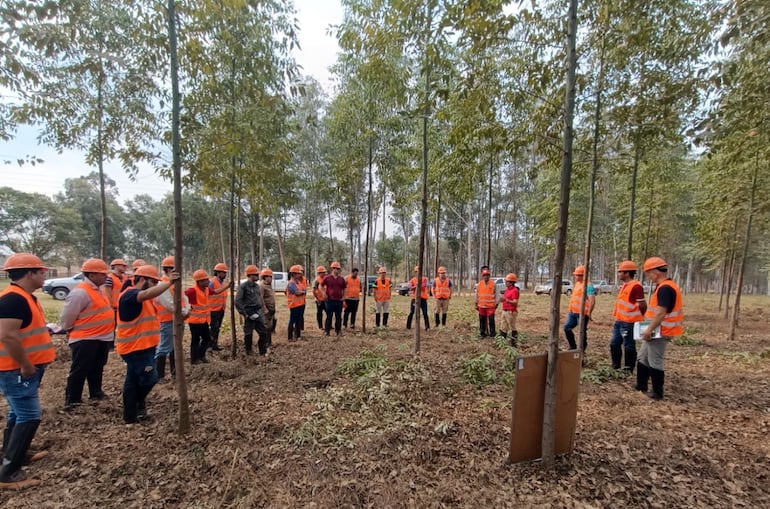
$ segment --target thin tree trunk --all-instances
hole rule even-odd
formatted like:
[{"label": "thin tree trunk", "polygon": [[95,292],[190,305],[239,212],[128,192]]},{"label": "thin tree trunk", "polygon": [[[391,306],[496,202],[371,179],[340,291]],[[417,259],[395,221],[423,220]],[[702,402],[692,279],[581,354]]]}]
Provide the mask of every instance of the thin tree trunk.
[{"label": "thin tree trunk", "polygon": [[725,252],[725,255],[722,266],[722,270],[720,286],[720,291],[719,289],[720,294],[718,307],[718,311],[721,311],[726,287],[727,273],[729,260],[728,256],[729,252]]},{"label": "thin tree trunk", "polygon": [[286,271],[286,267],[281,227],[277,211],[274,215],[274,220],[276,228],[276,239],[279,252],[280,261],[281,265],[281,271]]},{"label": "thin tree trunk", "polygon": [[727,283],[725,305],[724,315],[723,318],[727,320],[730,310],[730,297],[732,290],[733,277],[736,257],[737,237],[737,233],[738,219],[736,218],[731,245],[729,267],[727,277]]},{"label": "thin tree trunk", "polygon": [[[425,267],[424,263],[425,253],[425,239],[427,227],[428,179],[428,115],[430,114],[428,100],[430,93],[430,66],[425,66],[425,103],[422,120],[422,160],[423,158],[421,212],[418,258],[418,271],[416,275],[415,302],[414,354],[419,356],[421,348],[420,342],[421,332],[421,303],[422,279]],[[429,17],[428,26],[430,26],[430,15]]]},{"label": "thin tree trunk", "polygon": [[[230,182],[229,217],[229,248],[231,264],[231,271],[234,267],[236,258],[235,247],[235,212],[236,208],[235,179],[235,157],[231,159],[232,170]],[[230,315],[231,321],[231,358],[236,359],[237,352],[236,327],[235,328],[234,294],[231,289],[230,295],[231,297]],[[230,273],[235,274],[234,271]]]},{"label": "thin tree trunk", "polygon": [[488,189],[488,197],[487,204],[488,202],[487,217],[487,230],[486,235],[487,239],[485,265],[491,266],[491,252],[492,238],[491,234],[492,210],[492,194],[494,171],[494,155],[490,154],[490,169]]},{"label": "thin tree trunk", "polygon": [[633,258],[633,231],[635,216],[635,209],[636,191],[638,172],[639,163],[641,156],[639,129],[638,127],[635,139],[635,148],[632,173],[631,186],[631,193],[628,226],[627,246],[626,259],[631,261]]},{"label": "thin tree trunk", "polygon": [[442,189],[439,185],[437,200],[436,212],[435,233],[435,244],[434,269],[434,274],[438,274],[439,259],[440,255],[439,251],[440,247],[440,225],[441,217],[442,195]]},{"label": "thin tree trunk", "polygon": [[370,238],[372,219],[372,208],[373,164],[373,140],[369,139],[368,169],[368,178],[367,209],[367,220],[365,244],[364,250],[363,285],[362,305],[361,324],[363,333],[366,333],[366,303],[369,287],[368,279],[369,271],[369,258]]},{"label": "thin tree trunk", "polygon": [[553,290],[551,294],[550,331],[543,423],[542,444],[543,466],[550,467],[554,464],[555,455],[556,382],[559,333],[561,282],[566,250],[572,161],[573,125],[575,102],[576,58],[577,0],[570,0],[569,5],[566,50],[567,55],[564,117],[565,121],[563,137],[563,153],[560,186],[560,196],[559,215],[554,263]]}]

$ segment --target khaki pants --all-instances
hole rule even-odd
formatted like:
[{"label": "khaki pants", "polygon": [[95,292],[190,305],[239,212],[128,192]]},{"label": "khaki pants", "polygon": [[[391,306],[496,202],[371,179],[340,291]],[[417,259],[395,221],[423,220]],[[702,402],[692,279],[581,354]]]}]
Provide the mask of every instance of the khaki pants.
[{"label": "khaki pants", "polygon": [[380,314],[389,313],[389,310],[390,300],[387,300],[383,301],[376,301],[375,310],[377,314]]},{"label": "khaki pants", "polygon": [[448,312],[449,299],[435,299],[434,313],[439,315],[444,314]]},{"label": "khaki pants", "polygon": [[517,330],[516,326],[517,316],[517,311],[510,311],[504,310],[502,317],[502,323],[500,327],[501,332],[506,333]]}]

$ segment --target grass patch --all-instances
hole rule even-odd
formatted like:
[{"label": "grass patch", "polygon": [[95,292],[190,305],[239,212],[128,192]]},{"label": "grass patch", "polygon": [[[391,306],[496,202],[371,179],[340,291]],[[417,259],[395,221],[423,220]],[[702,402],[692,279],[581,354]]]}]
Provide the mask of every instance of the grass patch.
[{"label": "grass patch", "polygon": [[628,378],[631,373],[626,370],[619,370],[613,369],[611,365],[607,364],[601,364],[593,368],[587,368],[582,370],[580,375],[581,381],[597,384],[602,384],[614,380],[622,380]]},{"label": "grass patch", "polygon": [[488,353],[483,353],[475,357],[465,358],[461,361],[461,369],[463,378],[467,383],[481,387],[494,383],[497,377],[494,365],[494,357]]},{"label": "grass patch", "polygon": [[693,338],[686,335],[683,335],[673,340],[673,344],[680,346],[703,346],[707,344],[705,340]]},{"label": "grass patch", "polygon": [[379,370],[385,365],[386,361],[384,356],[385,350],[384,345],[378,345],[374,351],[370,350],[365,350],[357,357],[345,359],[336,369],[336,373],[360,377]]}]

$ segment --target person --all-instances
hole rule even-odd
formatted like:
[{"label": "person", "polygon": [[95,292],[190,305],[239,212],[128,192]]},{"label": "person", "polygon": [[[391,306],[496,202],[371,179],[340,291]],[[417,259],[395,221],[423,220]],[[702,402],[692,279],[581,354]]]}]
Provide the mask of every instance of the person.
[{"label": "person", "polygon": [[[419,286],[420,290],[420,307],[425,325],[425,329],[426,331],[430,329],[430,324],[427,312],[427,301],[429,297],[429,288],[427,276],[423,276]],[[410,311],[407,318],[406,328],[411,329],[413,317],[414,317],[416,305],[416,291],[418,287],[417,276],[420,267],[415,266],[413,270],[414,276],[409,283],[411,295]]]},{"label": "person", "polygon": [[224,282],[227,276],[228,270],[226,264],[219,262],[214,267],[214,275],[210,278],[209,289],[210,320],[211,350],[216,351],[222,350],[218,343],[219,335],[222,323],[224,318],[226,306],[226,292],[231,286],[232,282]]},{"label": "person", "polygon": [[118,258],[111,261],[110,266],[110,272],[107,277],[103,286],[101,287],[102,291],[109,301],[115,313],[117,313],[118,302],[122,287],[127,278],[126,274],[127,266],[126,262],[122,259]]},{"label": "person", "polygon": [[285,291],[287,301],[287,305],[290,313],[288,325],[288,338],[289,342],[301,339],[302,325],[306,300],[306,284],[302,282],[304,277],[300,266],[294,264],[289,270],[289,275],[290,279]]},{"label": "person", "polygon": [[87,380],[90,400],[102,400],[107,397],[102,388],[103,373],[114,337],[116,321],[115,315],[108,299],[100,290],[107,278],[109,270],[107,263],[100,259],[93,258],[85,261],[82,265],[83,280],[68,294],[60,316],[60,328],[67,332],[68,345],[71,351],[71,364],[66,384],[64,409],[69,410],[82,403],[82,394],[84,385]]},{"label": "person", "polygon": [[258,283],[260,291],[260,296],[262,300],[265,312],[264,319],[266,326],[266,342],[269,349],[272,345],[272,333],[275,327],[276,315],[276,307],[275,294],[272,285],[273,271],[269,268],[265,268],[260,271],[260,280]]},{"label": "person", "polygon": [[[165,382],[165,370],[167,359],[169,366],[171,379],[174,379],[176,375],[173,329],[173,324],[175,307],[174,302],[174,285],[172,284],[166,292],[164,292],[155,299],[157,307],[157,314],[160,326],[160,341],[155,353],[156,369],[158,373],[159,383]],[[170,282],[170,274],[174,272],[175,260],[173,256],[168,256],[162,261],[161,268],[163,272],[161,282]],[[183,317],[188,317],[190,310],[190,305],[187,296],[182,292],[182,306],[181,313]]]},{"label": "person", "polygon": [[342,317],[341,319],[343,299],[345,294],[346,280],[340,275],[341,267],[339,263],[335,261],[331,265],[332,273],[324,278],[320,286],[323,290],[326,306],[326,319],[324,331],[325,336],[330,336],[332,321],[332,316],[334,316],[336,337],[341,337]]},{"label": "person", "polygon": [[[646,392],[648,388],[648,381],[652,381],[652,390],[646,395],[655,400],[661,400],[664,395],[665,369],[664,360],[666,347],[668,342],[682,335],[683,325],[682,292],[676,283],[668,277],[668,265],[665,260],[659,257],[651,257],[645,261],[643,268],[646,277],[656,286],[650,298],[649,305],[645,313],[645,319],[650,322],[641,335],[641,345],[637,367],[637,377],[636,390]],[[659,327],[659,337],[653,337],[653,332]]]},{"label": "person", "polygon": [[211,340],[210,330],[209,275],[204,269],[197,269],[193,274],[194,286],[188,288],[185,292],[191,307],[189,316],[187,320],[191,335],[191,344],[190,348],[191,356],[191,364],[195,365],[209,362],[206,358],[206,353]]},{"label": "person", "polygon": [[358,268],[353,268],[350,275],[347,276],[344,298],[343,328],[347,328],[349,322],[351,330],[355,328],[355,322],[360,300],[361,290],[361,280],[358,276],[359,271]]},{"label": "person", "polygon": [[258,268],[254,265],[248,265],[245,270],[247,280],[242,283],[239,288],[236,296],[235,303],[236,310],[244,317],[244,339],[246,355],[253,355],[253,331],[256,330],[258,334],[258,340],[257,344],[259,355],[267,355],[267,347],[268,333],[264,318],[266,313],[265,307],[261,297],[261,292],[260,288],[257,284],[260,272]]},{"label": "person", "polygon": [[[300,273],[300,282],[307,293],[307,288],[309,287],[308,280],[305,275],[304,267],[301,265],[296,265]],[[303,304],[302,309],[302,313],[300,317],[300,331],[304,331],[304,318],[305,304]]]},{"label": "person", "polygon": [[147,418],[146,397],[157,382],[157,372],[155,362],[155,349],[160,340],[160,323],[158,319],[154,299],[163,293],[181,276],[176,272],[170,272],[168,282],[159,282],[160,277],[156,268],[150,265],[144,265],[137,268],[134,274],[134,284],[120,295],[115,350],[125,362],[127,367],[123,388],[123,419],[126,424],[132,424]]},{"label": "person", "polygon": [[435,325],[438,329],[439,325],[446,327],[446,320],[448,311],[449,301],[452,295],[453,287],[452,281],[447,276],[447,272],[445,267],[442,266],[438,268],[438,277],[433,282],[432,291],[435,302],[434,303]]},{"label": "person", "polygon": [[120,290],[121,293],[125,291],[128,288],[134,285],[135,281],[135,275],[138,268],[142,266],[147,265],[146,261],[140,258],[136,259],[132,262],[132,277],[126,277],[124,280]]},{"label": "person", "polygon": [[495,282],[490,279],[491,274],[489,268],[483,267],[481,274],[482,278],[477,284],[475,296],[475,306],[479,317],[480,337],[483,338],[488,336],[494,338],[496,334],[495,313],[500,300],[500,296],[496,290]]},{"label": "person", "polygon": [[323,291],[320,286],[327,273],[324,266],[318,266],[316,270],[317,276],[313,285],[313,293],[316,305],[316,317],[319,330],[323,330],[324,326],[325,296]]},{"label": "person", "polygon": [[573,329],[578,326],[580,319],[580,308],[582,297],[585,291],[586,297],[584,310],[583,312],[585,316],[582,329],[585,336],[586,340],[582,347],[584,352],[587,348],[587,325],[590,320],[595,304],[595,291],[593,285],[589,282],[584,282],[585,276],[585,266],[579,265],[573,272],[576,281],[573,285],[566,322],[563,329],[571,350],[578,349]]},{"label": "person", "polygon": [[503,321],[500,328],[502,336],[507,339],[510,331],[510,342],[511,346],[516,346],[516,342],[518,338],[517,324],[518,304],[520,294],[519,290],[516,286],[517,277],[515,273],[509,273],[505,278],[506,288],[502,296]]},{"label": "person", "polygon": [[620,263],[618,267],[618,278],[623,283],[618,293],[613,312],[615,318],[610,343],[611,360],[613,369],[620,369],[624,351],[625,353],[624,370],[632,373],[636,364],[637,351],[633,335],[634,323],[642,321],[647,308],[643,287],[635,278],[638,267],[633,261],[628,260]]},{"label": "person", "polygon": [[381,323],[383,328],[387,328],[389,316],[389,307],[392,293],[391,286],[391,280],[387,276],[387,271],[383,266],[378,269],[378,277],[375,281],[374,295],[375,303],[375,319],[376,327],[380,328]]},{"label": "person", "polygon": [[[46,323],[45,314],[33,292],[43,286],[48,270],[38,256],[28,253],[17,253],[8,257],[3,267],[12,283],[0,293],[0,391],[6,399],[8,410],[3,438],[3,451],[0,469],[0,489],[22,489],[40,484],[40,480],[28,479],[22,468],[32,441],[41,422],[42,412],[39,397],[39,388],[47,365],[54,361],[56,355]],[[37,456],[45,453],[41,451]]]}]

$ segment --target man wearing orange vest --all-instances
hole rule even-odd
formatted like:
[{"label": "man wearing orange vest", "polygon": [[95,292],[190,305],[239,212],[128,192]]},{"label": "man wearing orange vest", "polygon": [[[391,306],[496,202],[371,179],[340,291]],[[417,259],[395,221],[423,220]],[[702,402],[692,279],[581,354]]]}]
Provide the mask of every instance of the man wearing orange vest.
[{"label": "man wearing orange vest", "polygon": [[430,329],[430,324],[427,311],[427,301],[429,297],[429,288],[427,276],[422,277],[421,284],[418,284],[417,275],[419,271],[419,267],[417,265],[413,270],[414,276],[410,281],[409,285],[412,296],[410,306],[410,311],[407,319],[406,328],[411,329],[412,322],[416,309],[416,298],[418,286],[420,289],[420,307],[425,325],[425,329],[426,331]]},{"label": "man wearing orange vest", "polygon": [[574,284],[569,304],[569,310],[564,328],[565,335],[572,351],[578,348],[573,330],[580,322],[580,306],[583,295],[585,291],[586,297],[584,311],[585,319],[583,325],[583,331],[586,336],[586,340],[583,346],[583,352],[587,347],[587,325],[593,311],[595,304],[595,291],[592,284],[584,282],[585,274],[585,267],[581,265],[574,270],[573,274],[576,280]]},{"label": "man wearing orange vest", "polygon": [[55,359],[55,352],[47,327],[43,310],[33,293],[43,286],[48,270],[37,256],[27,253],[18,253],[8,257],[3,267],[12,283],[0,293],[0,391],[5,397],[8,404],[8,411],[3,438],[3,453],[0,465],[0,489],[20,489],[40,484],[39,480],[27,479],[22,469],[27,453],[41,421],[42,414],[38,391],[46,366]]},{"label": "man wearing orange vest", "polygon": [[[682,293],[677,284],[667,276],[668,268],[666,261],[659,257],[652,257],[645,261],[643,268],[646,276],[656,286],[650,298],[649,305],[645,313],[645,319],[650,322],[641,335],[641,345],[637,367],[637,381],[635,389],[644,392],[648,389],[648,380],[652,380],[652,390],[646,394],[652,399],[657,400],[663,399],[664,393],[665,372],[664,359],[667,342],[682,335],[683,327]],[[653,332],[659,327],[659,334],[654,337]]]},{"label": "man wearing orange vest", "polygon": [[169,281],[161,282],[157,269],[149,265],[137,267],[133,277],[133,285],[122,293],[119,302],[115,350],[123,359],[127,367],[123,388],[123,418],[125,423],[132,424],[146,418],[146,397],[158,380],[155,361],[155,349],[160,340],[160,325],[154,299],[167,290],[181,276],[176,272],[169,273]]},{"label": "man wearing orange vest", "polygon": [[265,321],[266,309],[261,297],[261,290],[257,282],[260,275],[259,269],[254,265],[248,265],[245,270],[247,280],[240,285],[235,300],[235,306],[237,310],[244,318],[244,338],[246,355],[252,355],[253,335],[253,331],[256,330],[258,334],[258,347],[260,355],[267,355],[267,349],[268,333]]},{"label": "man wearing orange vest", "polygon": [[447,276],[447,272],[445,267],[442,266],[438,268],[438,277],[434,280],[432,289],[435,302],[434,310],[435,316],[435,325],[438,329],[439,325],[446,327],[446,319],[448,311],[449,300],[451,299],[453,285],[451,281]]},{"label": "man wearing orange vest", "polygon": [[316,317],[319,329],[323,330],[324,326],[325,299],[325,295],[321,286],[323,280],[326,276],[326,270],[324,266],[318,266],[316,270],[317,276],[313,285],[313,294],[316,304]]},{"label": "man wearing orange vest", "polygon": [[475,302],[475,306],[479,316],[480,338],[489,337],[495,338],[496,334],[495,315],[499,302],[499,295],[496,289],[495,282],[490,279],[491,272],[485,265],[482,269],[481,274],[482,278],[478,283],[476,287]]},{"label": "man wearing orange vest", "polygon": [[191,364],[209,363],[205,355],[211,340],[210,327],[209,276],[207,272],[202,269],[198,269],[193,274],[193,278],[195,285],[187,289],[185,293],[189,301],[191,307],[190,314],[187,320],[191,335]]},{"label": "man wearing orange vest", "polygon": [[[174,302],[174,285],[172,284],[169,288],[155,299],[160,327],[160,341],[156,349],[155,358],[158,373],[159,383],[164,383],[166,362],[168,357],[171,379],[175,378],[175,359],[173,335],[173,324],[175,307]],[[166,282],[170,281],[170,275],[174,270],[175,260],[173,256],[167,256],[162,262],[161,267],[163,274],[161,281]],[[181,313],[183,317],[189,316],[190,306],[187,296],[183,293]]]},{"label": "man wearing orange vest", "polygon": [[625,357],[624,370],[632,373],[636,364],[637,351],[633,335],[634,323],[642,321],[647,308],[644,292],[641,284],[634,279],[638,268],[633,261],[628,260],[620,263],[618,267],[618,278],[623,283],[618,293],[613,313],[615,318],[610,345],[611,360],[613,369],[620,369],[624,351]]},{"label": "man wearing orange vest", "polygon": [[121,289],[127,278],[126,276],[127,264],[123,259],[118,258],[113,260],[110,264],[110,272],[108,275],[102,288],[103,293],[108,299],[114,311],[117,312],[118,302],[120,295]]},{"label": "man wearing orange vest", "polygon": [[353,268],[350,275],[347,276],[344,298],[343,328],[347,328],[349,322],[351,330],[355,328],[355,322],[360,299],[361,289],[361,280],[358,276],[358,268]]},{"label": "man wearing orange vest", "polygon": [[218,343],[219,334],[225,313],[227,293],[225,293],[230,287],[233,282],[224,282],[227,276],[228,269],[224,263],[217,263],[214,268],[214,276],[210,277],[209,291],[210,319],[211,349],[215,351],[220,351],[221,349]]},{"label": "man wearing orange vest", "polygon": [[300,266],[294,264],[289,270],[289,274],[290,280],[285,291],[287,301],[287,305],[290,313],[288,325],[288,338],[289,342],[301,339],[301,335],[302,325],[305,308],[307,290],[306,285],[303,281],[304,277]]},{"label": "man wearing orange vest", "polygon": [[376,307],[375,308],[375,317],[376,327],[379,328],[381,323],[384,328],[387,328],[389,315],[389,306],[391,299],[392,292],[391,287],[391,282],[390,278],[386,277],[386,269],[383,267],[379,267],[378,272],[379,277],[375,281],[374,295]]},{"label": "man wearing orange vest", "polygon": [[65,305],[61,312],[60,325],[63,330],[68,332],[68,342],[71,352],[71,365],[65,390],[65,411],[82,403],[82,394],[84,383],[88,382],[90,400],[103,400],[106,396],[102,389],[103,370],[107,362],[110,346],[114,339],[115,323],[115,315],[108,299],[100,290],[107,277],[109,269],[106,263],[99,259],[89,259],[84,262],[81,268],[84,278],[67,296]]}]

